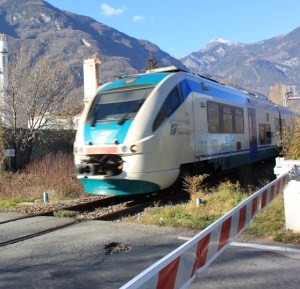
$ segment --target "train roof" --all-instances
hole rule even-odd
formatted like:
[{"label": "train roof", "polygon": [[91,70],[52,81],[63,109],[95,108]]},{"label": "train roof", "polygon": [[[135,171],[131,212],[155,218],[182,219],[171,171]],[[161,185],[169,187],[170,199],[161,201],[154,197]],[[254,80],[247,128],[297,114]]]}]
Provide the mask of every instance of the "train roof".
[{"label": "train roof", "polygon": [[184,69],[173,66],[166,66],[168,67],[163,67],[147,70],[143,73],[139,74],[130,75],[110,83],[104,85],[100,90],[104,91],[112,89],[116,89],[122,87],[126,87],[140,85],[155,85],[159,83],[163,79],[171,74],[174,74],[182,72],[201,80],[209,83],[215,87],[224,87],[225,90],[231,90],[233,94],[232,96],[236,95],[235,97],[239,96],[240,97],[244,96],[247,100],[247,98],[255,102],[255,101],[262,102],[268,104],[272,104],[277,107],[286,112],[291,111],[290,109],[276,104],[269,100],[267,96],[251,91],[227,85],[209,76],[196,73],[190,72]]},{"label": "train roof", "polygon": [[154,68],[156,69],[146,70],[145,74],[146,73],[150,73],[169,72],[174,72],[172,73],[179,72],[185,72],[199,77],[218,84],[225,86],[229,88],[235,89],[251,96],[264,99],[269,100],[268,97],[260,93],[254,92],[253,91],[240,88],[238,88],[226,85],[223,83],[215,79],[211,76],[201,74],[187,71],[187,70],[173,66],[166,66],[168,67]]}]

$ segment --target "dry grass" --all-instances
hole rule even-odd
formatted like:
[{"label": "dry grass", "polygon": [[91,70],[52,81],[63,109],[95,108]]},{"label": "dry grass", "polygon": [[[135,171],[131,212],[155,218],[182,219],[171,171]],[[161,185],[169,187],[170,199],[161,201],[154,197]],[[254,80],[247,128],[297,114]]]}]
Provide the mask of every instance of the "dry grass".
[{"label": "dry grass", "polygon": [[75,170],[72,156],[61,153],[54,155],[47,155],[42,159],[27,166],[24,171],[15,173],[7,172],[2,172],[0,176],[0,200],[16,199],[25,200],[32,200],[42,198],[43,192],[47,191],[51,195],[51,199],[62,199],[79,197],[84,195],[83,189],[74,174]]}]

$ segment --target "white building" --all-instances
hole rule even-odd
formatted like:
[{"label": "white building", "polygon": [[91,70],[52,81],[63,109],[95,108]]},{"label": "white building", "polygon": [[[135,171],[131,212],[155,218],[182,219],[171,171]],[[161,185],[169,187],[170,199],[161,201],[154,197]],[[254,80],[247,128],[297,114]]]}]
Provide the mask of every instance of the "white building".
[{"label": "white building", "polygon": [[[7,36],[3,34],[0,34],[0,80],[1,88],[2,88],[7,88],[7,72],[8,58],[7,60],[8,55],[7,40]],[[0,89],[2,90],[4,89]]]},{"label": "white building", "polygon": [[0,96],[1,114],[1,118],[3,123],[5,124],[5,118],[3,113],[3,109],[5,104],[5,90],[7,89],[8,83],[8,51],[7,40],[7,36],[3,34],[0,34]]}]

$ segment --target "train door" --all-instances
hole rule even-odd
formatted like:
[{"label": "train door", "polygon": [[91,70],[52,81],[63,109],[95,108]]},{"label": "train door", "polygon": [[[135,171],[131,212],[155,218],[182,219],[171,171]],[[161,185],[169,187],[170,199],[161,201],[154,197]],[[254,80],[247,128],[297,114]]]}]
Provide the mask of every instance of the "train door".
[{"label": "train door", "polygon": [[205,100],[202,101],[202,107],[201,104],[201,98],[200,96],[193,93],[193,105],[194,137],[194,152],[195,160],[200,162],[201,156],[204,156],[208,154],[207,147],[207,134],[204,129],[204,128],[208,127],[205,125],[207,121],[205,105],[204,106]]},{"label": "train door", "polygon": [[257,154],[257,138],[256,119],[256,110],[253,108],[248,108],[248,119],[249,133],[249,137],[250,155],[250,161],[254,161],[257,160],[258,155]]}]

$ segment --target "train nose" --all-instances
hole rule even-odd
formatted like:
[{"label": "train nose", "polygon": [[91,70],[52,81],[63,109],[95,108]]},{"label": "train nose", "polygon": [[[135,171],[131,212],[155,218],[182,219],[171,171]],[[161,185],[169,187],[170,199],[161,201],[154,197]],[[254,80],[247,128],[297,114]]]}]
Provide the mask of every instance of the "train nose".
[{"label": "train nose", "polygon": [[82,163],[77,165],[76,168],[76,174],[78,175],[91,176],[99,175],[108,176],[115,176],[120,174],[123,170],[123,161],[121,157],[117,155],[92,155],[94,156],[90,156],[88,160],[84,160]]}]

